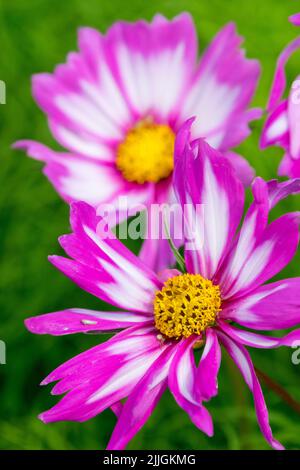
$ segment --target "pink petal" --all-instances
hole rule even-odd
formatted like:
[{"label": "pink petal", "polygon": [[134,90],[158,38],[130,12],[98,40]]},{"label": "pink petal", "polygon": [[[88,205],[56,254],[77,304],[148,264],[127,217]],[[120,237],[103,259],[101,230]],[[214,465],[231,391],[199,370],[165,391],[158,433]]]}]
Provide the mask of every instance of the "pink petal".
[{"label": "pink petal", "polygon": [[276,180],[272,180],[267,183],[268,187],[269,201],[270,207],[271,209],[277,205],[280,201],[291,195],[295,195],[300,193],[300,178],[296,179],[289,179],[288,181],[280,182]]},{"label": "pink petal", "polygon": [[293,159],[289,153],[287,153],[289,152],[285,153],[283,158],[281,162],[280,163],[278,170],[278,175],[281,176],[286,176],[290,178],[299,178],[300,176],[300,159]]},{"label": "pink petal", "polygon": [[139,254],[139,258],[146,264],[150,267],[155,271],[158,272],[162,271],[165,267],[174,265],[176,262],[167,239],[158,238],[154,239],[148,238],[143,241],[143,244]]},{"label": "pink petal", "polygon": [[114,166],[107,164],[103,164],[96,160],[74,154],[56,152],[37,142],[29,141],[19,141],[13,147],[24,150],[32,157],[44,161],[46,164],[43,171],[62,198],[68,202],[83,200],[95,207],[100,203],[111,202],[121,192],[127,190],[126,183],[121,174]]},{"label": "pink petal", "polygon": [[291,261],[295,254],[299,243],[299,213],[292,213],[283,216],[273,222],[267,227],[242,266],[235,265],[235,272],[230,273],[233,281],[230,287],[223,292],[224,298],[240,297],[245,295],[273,277],[278,273]]},{"label": "pink petal", "polygon": [[[300,180],[290,180],[286,182],[280,182],[273,180],[267,183],[261,178],[257,177],[254,181],[252,187],[254,201],[251,205],[246,215],[238,237],[220,271],[216,277],[216,282],[222,286],[222,292],[225,299],[234,292],[234,284],[238,285],[238,281],[243,265],[245,269],[244,274],[251,259],[252,265],[261,250],[262,255],[268,256],[268,250],[263,250],[262,245],[268,237],[273,228],[280,224],[280,220],[267,228],[268,217],[271,209],[280,201],[291,194],[297,194],[300,190]],[[295,227],[291,234],[291,239],[297,240],[297,214],[285,216],[289,219],[289,223]],[[258,266],[257,274],[260,272]],[[280,238],[278,238],[278,243],[280,242]],[[259,266],[263,268],[263,265]]]},{"label": "pink petal", "polygon": [[185,219],[185,255],[188,272],[201,273],[204,277],[212,279],[225,257],[230,247],[242,215],[244,200],[244,191],[241,183],[237,178],[227,160],[217,151],[213,149],[204,141],[200,139],[189,145],[189,128],[192,121],[188,121],[179,133],[176,141],[175,156],[176,164],[175,168],[174,181],[175,190],[183,207]]},{"label": "pink petal", "polygon": [[269,112],[274,110],[275,107],[278,103],[281,98],[283,93],[286,86],[285,66],[287,61],[290,57],[300,46],[300,37],[298,37],[289,44],[281,53],[277,61],[275,72],[271,89],[268,102],[267,109]]},{"label": "pink petal", "polygon": [[242,330],[228,324],[227,322],[221,321],[219,324],[222,330],[236,342],[240,343],[247,346],[258,348],[277,348],[283,346],[291,347],[300,345],[300,329],[295,330],[289,333],[281,338],[262,335],[253,332]]},{"label": "pink petal", "polygon": [[291,278],[262,286],[255,290],[245,297],[232,302],[221,312],[222,318],[235,321],[241,325],[259,330],[273,330],[294,327],[300,323],[300,298],[299,294],[300,288],[300,278]]},{"label": "pink petal", "polygon": [[274,439],[269,423],[268,411],[266,406],[261,387],[255,373],[254,367],[249,354],[244,347],[236,343],[226,335],[220,332],[218,334],[220,339],[227,350],[229,354],[240,370],[243,376],[245,381],[253,395],[255,408],[260,429],[267,442],[276,450],[283,450],[284,448],[278,441]]},{"label": "pink petal", "polygon": [[300,13],[295,13],[297,14],[294,14],[290,16],[289,17],[289,21],[296,26],[300,26]]},{"label": "pink petal", "polygon": [[201,398],[207,401],[218,394],[218,381],[217,379],[221,361],[221,351],[217,336],[214,330],[210,328],[206,332],[206,340],[202,355],[195,376],[195,394],[199,399]]},{"label": "pink petal", "polygon": [[290,154],[292,158],[296,159],[300,159],[300,139],[299,135],[300,131],[300,97],[299,93],[300,87],[300,76],[298,76],[292,85],[288,101],[288,117],[290,136]]},{"label": "pink petal", "polygon": [[169,387],[178,405],[187,412],[192,422],[201,430],[209,436],[213,436],[213,423],[210,415],[195,392],[196,380],[196,369],[194,357],[193,346],[197,338],[191,337],[179,343],[173,360],[172,361],[169,374]]},{"label": "pink petal", "polygon": [[229,151],[223,154],[225,158],[227,158],[229,162],[233,167],[239,180],[240,180],[245,187],[249,187],[255,177],[255,170],[251,166],[246,159],[235,152]]},{"label": "pink petal", "polygon": [[28,330],[35,334],[50,334],[56,336],[78,333],[82,333],[90,331],[103,331],[121,329],[126,328],[141,323],[149,321],[149,316],[140,315],[129,312],[123,312],[95,311],[84,309],[70,309],[42,315],[26,319],[25,324]]},{"label": "pink petal", "polygon": [[179,270],[175,269],[166,269],[162,271],[161,271],[158,276],[160,281],[164,283],[166,281],[172,277],[177,276],[181,274],[182,274]]},{"label": "pink petal", "polygon": [[108,450],[121,450],[125,448],[128,443],[143,426],[152,413],[167,385],[167,377],[169,368],[170,360],[173,354],[173,348],[169,347],[160,355],[137,384],[132,391],[123,407],[122,411],[107,447]]},{"label": "pink petal", "polygon": [[223,295],[227,295],[229,288],[238,277],[240,270],[243,265],[247,265],[248,260],[251,256],[256,247],[260,244],[262,237],[267,226],[269,212],[278,202],[292,194],[296,194],[300,192],[300,179],[296,179],[283,182],[279,182],[276,180],[272,180],[266,183],[262,178],[258,177],[253,181],[252,189],[254,200],[247,213],[244,220],[238,237],[228,256],[216,278],[216,282],[222,285]]},{"label": "pink petal", "polygon": [[262,133],[260,142],[260,146],[262,149],[273,145],[278,145],[286,149],[289,147],[290,139],[290,134],[288,116],[287,107],[288,109],[288,104],[287,100],[284,100],[274,109],[266,119]]},{"label": "pink petal", "polygon": [[236,263],[231,266],[231,271],[229,275],[232,280],[231,284],[226,287],[222,283],[222,288],[223,298],[229,299],[244,296],[277,274],[289,263],[296,253],[299,241],[299,213],[291,213],[283,216],[271,223],[265,230],[257,242],[253,244],[250,238],[249,243],[250,247],[247,251],[247,256],[240,259],[236,256]]},{"label": "pink petal", "polygon": [[[73,151],[78,149],[72,139],[74,135],[81,140],[82,153],[85,154],[85,146],[100,144],[99,153],[93,152],[95,157],[101,159],[101,146],[109,145],[122,139],[128,125],[132,120],[132,116],[113,75],[104,56],[103,45],[100,40],[98,44],[100,59],[98,66],[98,72],[95,76],[86,62],[83,54],[70,55],[66,64],[57,68],[53,74],[39,74],[34,76],[32,82],[32,93],[37,103],[48,116],[51,123],[51,127],[55,132],[55,136],[61,144]],[[99,33],[95,32],[100,37]]]},{"label": "pink petal", "polygon": [[71,224],[74,232],[71,236],[64,236],[60,241],[64,249],[72,259],[55,256],[49,257],[52,263],[81,287],[96,296],[122,309],[145,312],[152,312],[152,306],[154,293],[161,285],[154,273],[133,254],[109,231],[105,234],[101,233],[100,225],[103,220],[96,216],[95,210],[84,202],[73,203],[71,211]]},{"label": "pink petal", "polygon": [[41,415],[41,419],[45,422],[51,422],[64,420],[83,421],[91,418],[130,394],[134,387],[159,355],[163,352],[164,348],[157,340],[153,327],[134,327],[115,335],[112,339],[81,354],[62,365],[46,378],[42,384],[46,384],[54,381],[61,380],[53,389],[52,394],[60,394],[68,392],[57,405]]},{"label": "pink petal", "polygon": [[[183,243],[181,227],[182,227],[182,216],[181,209],[175,197],[171,182],[171,177],[155,185],[155,191],[153,200],[153,204],[147,214],[147,220],[146,237],[139,253],[139,258],[156,272],[160,272],[167,267],[171,267],[176,263],[175,258],[170,247],[167,235],[169,234],[176,247],[182,246]],[[168,219],[161,209],[161,207],[169,208],[170,215]],[[165,223],[167,224],[168,234],[165,232]]]},{"label": "pink petal", "polygon": [[139,21],[133,24],[118,22],[108,31],[106,40],[109,47],[110,58],[115,66],[117,75],[119,79],[121,88],[137,118],[152,115],[159,121],[165,120],[172,121],[176,115],[180,100],[188,85],[196,63],[197,41],[193,20],[189,14],[184,13],[169,21],[162,16],[157,14],[150,24],[143,21]]},{"label": "pink petal", "polygon": [[230,23],[219,32],[203,55],[189,92],[182,106],[179,124],[195,114],[198,118],[193,127],[193,137],[204,137],[213,147],[227,150],[241,142],[249,133],[248,122],[254,118],[258,117],[257,111],[253,113],[248,113],[247,108],[255,90],[260,71],[258,62],[244,58],[244,52],[240,47],[242,40],[237,34],[234,23]]},{"label": "pink petal", "polygon": [[119,402],[117,402],[111,406],[111,409],[118,419],[119,417],[120,416],[123,409],[123,404],[120,400]]}]

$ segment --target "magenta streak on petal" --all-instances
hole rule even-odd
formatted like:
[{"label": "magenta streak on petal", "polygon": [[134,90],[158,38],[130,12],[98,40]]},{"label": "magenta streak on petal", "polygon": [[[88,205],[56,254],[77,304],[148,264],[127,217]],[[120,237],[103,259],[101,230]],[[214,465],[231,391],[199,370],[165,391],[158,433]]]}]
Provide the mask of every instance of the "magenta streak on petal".
[{"label": "magenta streak on petal", "polygon": [[278,330],[297,326],[300,322],[300,299],[299,295],[300,287],[300,278],[291,278],[261,286],[243,298],[231,301],[222,311],[221,316],[224,320],[229,319],[234,321],[243,326],[259,330]]},{"label": "magenta streak on petal", "polygon": [[139,328],[134,327],[117,335],[112,339],[74,358],[61,366],[46,379],[45,383],[55,380],[61,380],[53,389],[53,394],[67,393],[56,406],[41,415],[41,419],[46,422],[59,421],[63,420],[82,421],[89,419],[127,396],[154,361],[163,351],[165,347],[158,342],[153,329]]},{"label": "magenta streak on petal", "polygon": [[238,36],[234,24],[230,23],[225,26],[215,37],[203,55],[190,87],[189,91],[182,104],[178,122],[179,125],[192,115],[196,115],[198,119],[193,126],[193,136],[206,138],[213,147],[226,150],[240,143],[249,133],[248,122],[257,116],[257,109],[254,113],[246,111],[254,92],[260,71],[259,65],[257,61],[246,59],[241,47],[242,38]]},{"label": "magenta streak on petal", "polygon": [[108,450],[122,450],[141,428],[145,423],[152,413],[167,385],[167,377],[169,369],[169,365],[175,348],[169,345],[156,360],[144,375],[131,392],[126,402],[123,407],[122,411],[107,447]]},{"label": "magenta streak on petal", "polygon": [[117,402],[111,406],[111,409],[116,416],[118,418],[119,418],[122,412],[123,407],[123,403],[120,401]]},{"label": "magenta streak on petal", "polygon": [[300,178],[296,179],[289,179],[288,181],[280,182],[276,180],[272,180],[267,183],[268,185],[269,196],[270,208],[271,210],[278,203],[283,199],[291,195],[300,194]]},{"label": "magenta streak on petal", "polygon": [[154,272],[143,263],[108,230],[103,234],[99,224],[104,220],[96,216],[95,209],[83,202],[71,204],[71,225],[74,232],[71,236],[63,236],[60,241],[67,254],[74,259],[69,259],[57,256],[53,256],[49,258],[52,263],[66,275],[88,292],[121,309],[149,313],[153,312],[153,300],[155,291],[160,288],[162,284],[158,279]]},{"label": "magenta streak on petal", "polygon": [[195,382],[194,386],[195,396],[206,401],[217,395],[218,391],[218,379],[217,381],[221,360],[221,351],[216,332],[210,327],[206,332],[206,340],[202,355],[195,375]]},{"label": "magenta streak on petal", "polygon": [[277,274],[289,263],[296,253],[299,241],[299,213],[291,213],[285,215],[274,221],[266,228],[256,243],[252,243],[251,237],[249,241],[250,247],[245,256],[240,260],[237,258],[235,262],[231,267],[230,273],[232,281],[231,285],[225,289],[223,285],[221,287],[223,298],[232,300],[238,297],[244,296]]},{"label": "magenta streak on petal", "polygon": [[269,146],[274,145],[278,145],[284,148],[284,149],[288,149],[290,144],[290,134],[288,116],[288,101],[284,100],[277,105],[270,113],[265,122],[264,125],[260,140],[260,148],[263,149]]},{"label": "magenta streak on petal", "polygon": [[[101,354],[109,351],[112,355],[118,351],[122,345],[127,344],[128,351],[124,349],[124,354],[139,354],[145,350],[153,348],[157,345],[157,340],[154,334],[154,328],[151,326],[136,325],[118,333],[111,338],[111,339],[77,355],[58,367],[45,378],[41,383],[41,385],[47,385],[52,382],[60,380],[65,377],[73,375],[73,372],[82,366],[83,368],[85,361],[89,362],[94,356],[99,354],[99,361],[101,358]],[[150,332],[153,332],[153,336],[151,336]],[[115,344],[117,346],[114,351]]]},{"label": "magenta streak on petal", "polygon": [[281,200],[292,194],[296,194],[300,193],[300,179],[295,179],[283,182],[279,182],[276,180],[272,180],[266,183],[261,177],[256,177],[252,185],[252,189],[254,201],[250,206],[247,212],[238,237],[231,250],[231,251],[221,267],[220,271],[216,277],[216,282],[222,286],[223,295],[225,296],[229,289],[230,284],[240,271],[241,267],[246,264],[250,254],[259,243],[267,226],[268,218],[270,210],[274,208]]},{"label": "magenta streak on petal", "polygon": [[[159,272],[165,268],[175,265],[176,261],[169,244],[164,225],[166,221],[168,228],[168,234],[176,246],[182,246],[183,242],[182,235],[178,241],[177,231],[181,235],[180,229],[182,225],[182,216],[180,208],[175,197],[172,185],[172,178],[170,177],[154,185],[154,194],[152,204],[147,214],[147,221],[146,238],[143,242],[141,249],[139,253],[139,258],[152,269],[156,272]],[[168,204],[170,208],[170,216],[168,219],[160,210],[161,205]]]},{"label": "magenta streak on petal", "polygon": [[120,223],[124,218],[119,203],[119,197],[124,196],[128,198],[128,209],[132,211],[141,204],[148,206],[152,202],[153,184],[148,184],[140,185],[125,181],[120,173],[116,168],[114,164],[74,153],[56,152],[43,145],[33,141],[19,141],[14,144],[14,148],[25,150],[32,158],[45,162],[44,173],[64,200],[69,203],[74,201],[83,200],[100,210],[102,205],[104,212],[107,211],[105,204],[109,204],[115,208],[116,212],[116,219],[113,225]]},{"label": "magenta streak on petal", "polygon": [[[107,34],[111,46],[110,51],[113,60],[116,65],[121,86],[128,102],[138,119],[151,114],[158,122],[173,121],[181,98],[188,85],[195,66],[197,45],[196,35],[194,25],[190,15],[182,14],[170,21],[158,14],[150,25],[143,20],[132,24],[117,22]],[[171,85],[169,78],[170,74],[173,78]]]},{"label": "magenta streak on petal", "polygon": [[219,325],[223,331],[235,341],[244,345],[256,348],[277,348],[283,346],[292,347],[296,346],[300,346],[300,329],[295,330],[282,337],[274,337],[263,335],[248,331],[239,329],[223,321],[219,321]]},{"label": "magenta streak on petal", "polygon": [[267,107],[268,112],[273,111],[274,107],[278,104],[278,102],[281,98],[284,90],[286,86],[285,67],[286,63],[290,57],[300,46],[300,37],[298,37],[289,44],[281,53],[277,61],[274,77],[268,102]]},{"label": "magenta streak on petal", "polygon": [[255,177],[255,171],[246,159],[235,152],[228,151],[223,154],[225,158],[227,158],[229,162],[235,170],[237,176],[242,183],[246,187],[250,186]]},{"label": "magenta streak on petal", "polygon": [[237,178],[232,168],[224,157],[201,139],[189,144],[189,136],[188,129],[193,121],[189,120],[178,134],[175,146],[175,160],[174,185],[177,196],[185,210],[185,218],[185,255],[188,272],[200,273],[207,278],[213,278],[229,249],[242,215],[244,200],[244,191],[241,183]]},{"label": "magenta streak on petal", "polygon": [[178,405],[187,412],[192,422],[201,430],[209,436],[213,436],[213,424],[210,414],[202,404],[201,398],[195,393],[196,379],[196,374],[197,374],[194,356],[193,345],[199,338],[192,336],[189,338],[181,341],[178,346],[170,367],[169,378],[169,387]]},{"label": "magenta streak on petal", "polygon": [[166,269],[159,273],[158,276],[159,280],[164,283],[165,282],[169,279],[175,276],[181,275],[182,274],[179,270],[175,269]]},{"label": "magenta streak on petal", "polygon": [[293,83],[291,87],[290,93],[288,101],[288,117],[290,136],[290,147],[289,151],[292,159],[299,160],[300,158],[300,139],[299,135],[300,131],[300,127],[299,123],[300,119],[300,93],[299,95],[300,87],[300,76],[297,76]]},{"label": "magenta streak on petal", "polygon": [[149,322],[149,316],[145,315],[141,315],[129,312],[124,312],[96,311],[84,309],[78,309],[74,308],[29,318],[25,320],[25,324],[28,330],[35,334],[48,334],[56,336],[78,333],[83,333],[91,331],[108,331],[126,328],[144,322]]}]

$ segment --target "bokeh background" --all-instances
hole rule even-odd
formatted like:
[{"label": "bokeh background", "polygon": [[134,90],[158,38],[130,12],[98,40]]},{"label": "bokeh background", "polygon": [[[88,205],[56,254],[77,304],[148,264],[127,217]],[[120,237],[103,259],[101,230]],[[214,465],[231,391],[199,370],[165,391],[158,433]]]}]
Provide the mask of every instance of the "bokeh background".
[{"label": "bokeh background", "polygon": [[[153,0],[149,2],[134,0],[13,0],[0,0],[0,78],[7,83],[7,104],[0,106],[0,254],[1,262],[0,277],[1,295],[0,318],[0,338],[7,343],[7,365],[0,365],[0,449],[104,449],[115,422],[113,412],[108,411],[86,423],[61,423],[44,425],[37,418],[38,413],[54,404],[57,399],[50,396],[49,389],[39,387],[40,380],[62,362],[105,339],[103,336],[77,335],[70,337],[33,336],[25,330],[23,322],[26,317],[70,307],[104,308],[100,301],[82,291],[49,264],[46,255],[60,252],[57,242],[58,235],[69,232],[68,207],[59,198],[41,172],[41,164],[10,148],[13,141],[23,138],[32,138],[57,147],[48,130],[45,118],[31,97],[30,78],[33,73],[53,70],[55,64],[63,61],[68,51],[76,49],[76,31],[79,26],[92,26],[104,32],[115,20],[122,19],[133,21],[141,17],[150,20],[157,11],[171,17],[184,10],[189,11],[194,17],[202,51],[220,27],[230,20],[237,22],[239,33],[244,36],[247,56],[261,60],[263,71],[254,104],[264,107],[272,77],[276,58],[286,43],[300,32],[287,22],[287,16],[299,10],[299,1],[257,0],[208,0]],[[167,392],[144,428],[129,445],[129,449],[267,449],[256,422],[251,395],[234,368],[224,356],[219,381],[219,396],[209,404],[215,423],[215,438],[209,439],[196,429]],[[300,402],[299,376],[300,367],[291,363],[291,350],[284,349],[273,351],[253,351],[254,363]],[[290,449],[300,449],[300,415],[268,387],[263,385],[275,436]],[[257,168],[257,173],[268,179],[275,177],[282,152],[279,148],[259,152],[258,143],[262,122],[256,122],[253,126],[253,135],[238,149]],[[290,82],[299,72],[300,56],[294,55],[287,68]],[[277,211],[299,209],[300,197],[291,197],[280,205]],[[298,276],[300,269],[298,256],[281,276]]]}]

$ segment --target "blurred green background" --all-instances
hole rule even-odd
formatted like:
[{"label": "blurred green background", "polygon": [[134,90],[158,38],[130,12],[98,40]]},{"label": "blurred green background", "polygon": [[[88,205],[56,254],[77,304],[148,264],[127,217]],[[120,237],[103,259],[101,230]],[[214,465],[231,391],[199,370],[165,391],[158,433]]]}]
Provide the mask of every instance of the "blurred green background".
[{"label": "blurred green background", "polygon": [[[44,425],[37,418],[37,414],[53,405],[57,399],[50,396],[49,389],[39,387],[39,382],[56,366],[76,354],[96,344],[104,338],[96,336],[51,337],[30,335],[25,329],[22,322],[26,317],[70,307],[102,308],[100,301],[82,291],[50,265],[46,255],[60,252],[56,241],[58,236],[69,231],[68,209],[41,173],[41,164],[25,157],[23,153],[11,151],[11,143],[20,138],[32,138],[54,146],[45,119],[31,97],[30,76],[34,73],[53,70],[54,65],[63,61],[67,52],[76,48],[76,29],[80,26],[91,26],[104,31],[117,19],[135,20],[141,17],[150,20],[157,11],[171,17],[186,9],[193,15],[198,32],[201,51],[207,45],[218,29],[231,19],[237,23],[239,33],[244,36],[247,56],[261,60],[263,71],[254,105],[264,106],[273,74],[276,57],[289,40],[297,35],[297,29],[287,22],[287,17],[299,9],[298,1],[250,0],[225,2],[221,0],[153,0],[149,2],[134,0],[88,0],[1,0],[0,5],[0,42],[1,46],[0,77],[7,84],[7,104],[0,107],[0,197],[1,317],[0,338],[7,343],[7,365],[0,365],[0,448],[5,449],[97,449],[105,447],[115,422],[114,414],[110,410],[86,423],[61,423]],[[222,364],[219,383],[219,396],[209,404],[215,423],[215,438],[209,439],[196,429],[167,392],[144,428],[128,446],[133,449],[267,449],[256,422],[251,395],[236,372],[225,358]],[[291,363],[291,350],[284,349],[273,351],[252,351],[255,364],[283,386],[295,399],[300,401],[299,377],[300,367]],[[300,417],[273,392],[264,386],[274,434],[290,449],[300,448]],[[253,134],[239,149],[257,169],[257,173],[268,179],[274,178],[282,153],[281,149],[270,149],[262,153],[257,149],[261,125],[259,121],[253,125]],[[299,209],[300,197],[293,197],[281,204],[278,211]],[[300,57],[295,56],[289,63],[288,72],[290,80],[298,74]],[[299,276],[299,255],[281,276]]]}]

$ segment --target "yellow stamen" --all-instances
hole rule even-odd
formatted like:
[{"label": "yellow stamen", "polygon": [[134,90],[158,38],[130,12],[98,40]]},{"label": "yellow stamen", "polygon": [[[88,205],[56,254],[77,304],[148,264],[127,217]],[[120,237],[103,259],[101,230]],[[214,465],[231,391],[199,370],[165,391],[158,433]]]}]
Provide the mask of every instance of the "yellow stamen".
[{"label": "yellow stamen", "polygon": [[168,125],[162,125],[151,123],[144,121],[128,132],[123,142],[119,144],[117,151],[116,165],[127,181],[134,182],[141,184],[148,182],[156,183],[162,179],[168,177],[171,173],[173,169],[173,157],[175,134]]},{"label": "yellow stamen", "polygon": [[217,315],[221,310],[221,296],[219,286],[215,285],[210,281],[197,274],[182,274],[171,278],[166,281],[162,289],[156,293],[155,297],[154,306],[155,326],[165,337],[179,339],[183,337],[187,338],[193,334],[199,335],[209,327],[214,325],[216,320]]}]

